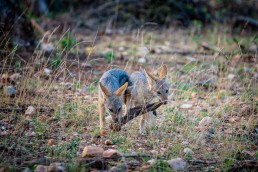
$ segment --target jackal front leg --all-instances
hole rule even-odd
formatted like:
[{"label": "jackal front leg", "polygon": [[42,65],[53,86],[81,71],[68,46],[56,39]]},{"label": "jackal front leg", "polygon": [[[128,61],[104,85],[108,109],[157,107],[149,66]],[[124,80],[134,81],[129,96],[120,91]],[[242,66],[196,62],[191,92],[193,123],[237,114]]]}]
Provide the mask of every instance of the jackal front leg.
[{"label": "jackal front leg", "polygon": [[103,129],[103,127],[105,124],[105,107],[103,102],[100,98],[98,101],[98,107],[99,115],[100,125],[100,129]]}]

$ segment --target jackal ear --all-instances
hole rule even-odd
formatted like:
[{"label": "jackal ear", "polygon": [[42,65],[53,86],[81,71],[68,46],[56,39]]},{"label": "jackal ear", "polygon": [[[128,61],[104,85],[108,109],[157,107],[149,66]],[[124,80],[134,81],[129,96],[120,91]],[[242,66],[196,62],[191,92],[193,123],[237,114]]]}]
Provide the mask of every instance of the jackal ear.
[{"label": "jackal ear", "polygon": [[158,78],[150,73],[148,71],[144,70],[147,77],[147,78],[151,78],[150,79],[155,81],[159,79]]},{"label": "jackal ear", "polygon": [[128,82],[127,82],[124,84],[118,89],[113,93],[117,96],[118,96],[122,95],[125,91],[128,85]]},{"label": "jackal ear", "polygon": [[108,89],[100,82],[99,81],[99,85],[101,89],[105,95],[105,96],[109,97],[111,95]]},{"label": "jackal ear", "polygon": [[163,64],[160,70],[159,77],[161,79],[162,79],[166,78],[167,74],[167,66],[164,64]]}]

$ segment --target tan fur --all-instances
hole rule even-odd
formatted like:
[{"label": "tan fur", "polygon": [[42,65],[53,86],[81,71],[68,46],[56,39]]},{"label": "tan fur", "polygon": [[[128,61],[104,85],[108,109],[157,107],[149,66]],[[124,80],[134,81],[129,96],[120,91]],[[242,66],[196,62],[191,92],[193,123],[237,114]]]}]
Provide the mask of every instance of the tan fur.
[{"label": "tan fur", "polygon": [[128,83],[127,81],[126,83],[119,88],[119,89],[114,92],[115,95],[119,96],[123,93],[125,93],[123,92],[127,89]]},{"label": "tan fur", "polygon": [[150,73],[146,70],[144,70],[146,75],[150,77],[151,79],[156,81],[157,79],[158,81],[158,78]]},{"label": "tan fur", "polygon": [[101,84],[103,83],[99,83],[99,85],[101,89],[105,95],[105,96],[109,97],[111,95],[107,88],[106,87]]},{"label": "tan fur", "polygon": [[159,78],[162,79],[166,78],[167,74],[167,66],[164,64],[163,64],[160,71]]},{"label": "tan fur", "polygon": [[[157,97],[162,101],[167,104],[169,92],[169,84],[167,78],[168,70],[166,64],[162,65],[159,71],[159,76],[156,76],[146,70],[145,69],[143,74],[143,72],[135,72],[131,74],[131,79],[133,83],[133,88],[132,93],[131,91],[132,96],[131,100],[134,107],[139,106],[145,106],[150,103],[152,103],[154,98]],[[155,120],[154,121],[155,118],[152,112],[148,112],[148,113],[142,115],[140,122],[140,133],[143,134],[146,132],[146,128],[148,128],[154,124]]]}]

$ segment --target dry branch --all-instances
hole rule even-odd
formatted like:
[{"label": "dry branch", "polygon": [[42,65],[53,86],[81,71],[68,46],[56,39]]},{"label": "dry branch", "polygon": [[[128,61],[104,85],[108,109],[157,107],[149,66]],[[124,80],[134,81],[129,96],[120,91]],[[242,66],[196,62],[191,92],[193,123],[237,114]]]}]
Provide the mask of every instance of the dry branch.
[{"label": "dry branch", "polygon": [[127,123],[138,116],[145,113],[152,111],[154,111],[164,103],[162,102],[155,102],[157,103],[148,104],[148,105],[144,107],[140,106],[142,107],[136,107],[129,110],[128,114],[122,117],[121,119],[117,118],[115,119],[115,123],[112,123],[110,126],[111,129],[117,131],[121,130],[121,126]]}]

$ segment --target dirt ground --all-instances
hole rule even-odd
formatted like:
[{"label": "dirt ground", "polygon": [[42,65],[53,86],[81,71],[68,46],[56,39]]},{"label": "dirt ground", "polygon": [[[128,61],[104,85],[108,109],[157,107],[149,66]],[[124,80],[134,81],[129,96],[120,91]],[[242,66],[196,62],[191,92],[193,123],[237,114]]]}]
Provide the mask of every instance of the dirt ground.
[{"label": "dirt ground", "polygon": [[[20,171],[26,168],[34,169],[39,165],[47,165],[58,162],[68,171],[80,171],[109,170],[112,166],[121,171],[172,171],[167,160],[182,158],[187,164],[184,171],[223,171],[243,169],[253,171],[258,167],[257,161],[258,155],[258,127],[257,123],[258,97],[258,84],[257,42],[257,34],[242,32],[236,35],[229,26],[208,27],[201,31],[199,27],[163,29],[151,26],[132,31],[120,29],[105,31],[98,30],[94,31],[76,27],[67,31],[70,26],[76,25],[76,21],[67,21],[62,28],[50,35],[48,40],[41,42],[32,54],[22,50],[18,50],[1,58],[0,73],[2,77],[0,92],[0,136],[1,140],[0,147],[1,166],[6,169],[15,169]],[[155,74],[163,63],[168,66],[168,77],[170,84],[169,103],[160,107],[157,111],[156,124],[144,135],[139,135],[139,117],[124,126],[120,132],[109,131],[105,136],[99,136],[99,123],[97,107],[98,80],[103,73],[109,69],[116,67],[123,69],[130,73],[137,70],[145,69]],[[110,148],[115,149],[123,154],[123,158],[80,158],[84,147],[89,145],[101,147],[105,150]],[[51,33],[61,20],[56,19],[42,24],[43,28]],[[18,72],[21,76],[11,78],[11,81],[5,81],[5,76],[8,72],[9,76]],[[50,52],[42,48],[43,44],[52,46],[54,50]],[[12,94],[5,87],[14,86],[16,93]],[[25,111],[30,106],[34,106],[35,112],[30,113]],[[106,140],[110,140],[112,144],[107,146]],[[245,52],[240,45],[245,46]],[[71,31],[70,37],[66,35]]]}]

